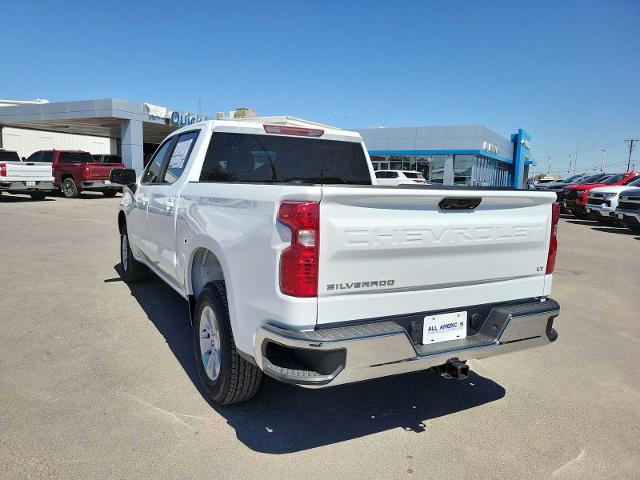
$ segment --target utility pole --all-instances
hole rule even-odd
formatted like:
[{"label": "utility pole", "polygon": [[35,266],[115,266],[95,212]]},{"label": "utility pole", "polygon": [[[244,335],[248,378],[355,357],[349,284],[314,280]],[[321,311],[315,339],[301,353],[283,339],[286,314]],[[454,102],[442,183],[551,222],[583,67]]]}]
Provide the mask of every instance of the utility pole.
[{"label": "utility pole", "polygon": [[576,174],[576,166],[578,155],[578,145],[576,145],[576,149],[574,159],[573,174]]},{"label": "utility pole", "polygon": [[551,157],[552,156],[548,155],[548,174],[546,175],[550,176],[551,172]]},{"label": "utility pole", "polygon": [[600,168],[601,173],[604,172],[605,166],[606,150],[606,146],[604,145],[591,145],[593,146],[600,149],[603,155],[602,157],[601,166],[601,170]]},{"label": "utility pole", "polygon": [[635,142],[636,142],[640,141],[637,139],[626,139],[625,142],[627,142],[629,146],[628,163],[627,168],[627,172],[631,171],[630,168],[631,161],[631,157]]}]

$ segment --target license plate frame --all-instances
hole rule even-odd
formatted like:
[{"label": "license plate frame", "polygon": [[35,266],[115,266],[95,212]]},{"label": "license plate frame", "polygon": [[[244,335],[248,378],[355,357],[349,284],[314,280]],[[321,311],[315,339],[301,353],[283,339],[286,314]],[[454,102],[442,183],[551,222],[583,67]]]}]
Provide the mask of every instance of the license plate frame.
[{"label": "license plate frame", "polygon": [[27,187],[34,187],[36,186],[36,182],[34,181],[25,181],[26,188]]},{"label": "license plate frame", "polygon": [[441,314],[425,316],[423,320],[423,344],[428,345],[453,340],[459,340],[467,338],[467,321],[468,311],[459,311]]}]

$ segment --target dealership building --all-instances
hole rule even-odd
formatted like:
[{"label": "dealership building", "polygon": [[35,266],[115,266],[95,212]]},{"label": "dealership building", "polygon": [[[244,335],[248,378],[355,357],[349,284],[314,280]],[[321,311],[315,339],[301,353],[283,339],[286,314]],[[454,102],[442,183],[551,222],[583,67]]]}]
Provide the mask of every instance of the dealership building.
[{"label": "dealership building", "polygon": [[369,128],[359,130],[367,147],[375,169],[408,170],[421,171],[430,183],[441,183],[445,185],[498,186],[522,188],[528,176],[529,168],[533,163],[530,151],[530,135],[521,129],[510,135],[509,140],[481,125],[465,125],[463,126],[441,126],[394,128]]},{"label": "dealership building", "polygon": [[[163,139],[174,130],[204,119],[204,116],[150,104],[116,99],[99,99],[86,101],[50,102],[45,100],[23,101],[0,100],[0,148],[17,151],[22,158],[38,150],[55,149],[80,149],[95,154],[119,154],[126,165],[140,171]],[[528,169],[532,162],[530,151],[530,136],[521,129],[506,138],[480,125],[392,128],[370,128],[359,130],[367,146],[375,169],[412,170],[421,171],[430,183],[449,185],[488,186],[509,186],[521,188],[528,175]],[[256,115],[249,109],[241,109],[231,113],[226,117]],[[219,113],[215,116],[219,118],[225,114]]]}]

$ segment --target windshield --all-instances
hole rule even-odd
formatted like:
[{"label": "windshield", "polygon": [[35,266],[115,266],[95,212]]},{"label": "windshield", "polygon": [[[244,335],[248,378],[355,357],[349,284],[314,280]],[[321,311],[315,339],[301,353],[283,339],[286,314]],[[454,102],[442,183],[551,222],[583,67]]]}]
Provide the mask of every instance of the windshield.
[{"label": "windshield", "polygon": [[215,132],[212,138],[201,173],[200,181],[226,182],[344,184],[371,185],[372,181],[363,148],[360,143],[352,142],[269,135],[242,134]]},{"label": "windshield", "polygon": [[582,176],[583,175],[574,175],[570,177],[569,177],[562,181],[562,183],[570,183],[578,181]]},{"label": "windshield", "polygon": [[627,174],[615,174],[617,175],[613,175],[606,179],[601,181],[601,183],[607,185],[611,185],[619,182],[626,177]]},{"label": "windshield", "polygon": [[601,174],[597,174],[595,175],[589,176],[578,182],[577,183],[581,185],[595,183],[602,178],[606,178],[609,176]]},{"label": "windshield", "polygon": [[626,184],[626,186],[633,187],[640,187],[640,177],[634,177],[632,182]]},{"label": "windshield", "polygon": [[0,162],[19,162],[21,161],[19,156],[18,156],[17,152],[13,151],[0,151]]},{"label": "windshield", "polygon": [[633,183],[640,178],[640,177],[636,176],[632,176],[634,177],[631,177],[621,184],[624,185],[629,185]]}]

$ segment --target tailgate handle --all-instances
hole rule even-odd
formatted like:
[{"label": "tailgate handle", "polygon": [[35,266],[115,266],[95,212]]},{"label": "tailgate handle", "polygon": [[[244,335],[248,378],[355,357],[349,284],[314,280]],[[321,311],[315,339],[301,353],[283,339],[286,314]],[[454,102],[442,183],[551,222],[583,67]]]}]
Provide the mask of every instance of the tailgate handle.
[{"label": "tailgate handle", "polygon": [[447,197],[439,202],[439,206],[441,210],[473,210],[480,204],[482,199],[480,197],[464,198]]}]

